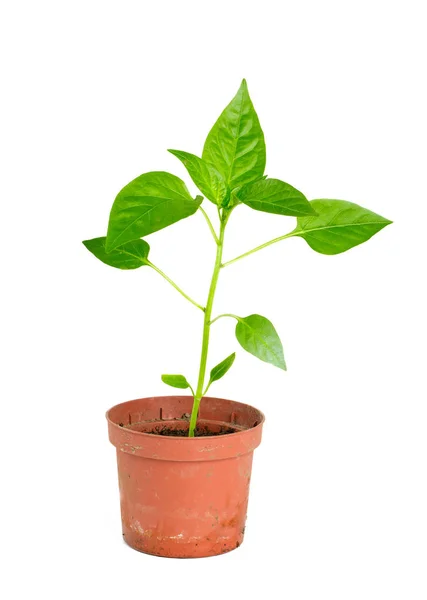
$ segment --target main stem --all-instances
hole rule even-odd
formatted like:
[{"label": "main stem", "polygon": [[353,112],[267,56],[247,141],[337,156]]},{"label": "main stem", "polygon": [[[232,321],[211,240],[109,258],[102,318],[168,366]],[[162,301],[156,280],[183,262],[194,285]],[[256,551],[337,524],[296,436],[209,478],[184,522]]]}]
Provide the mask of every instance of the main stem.
[{"label": "main stem", "polygon": [[202,345],[198,381],[190,420],[189,433],[189,437],[194,437],[194,432],[196,427],[200,403],[202,398],[204,386],[208,354],[212,308],[220,270],[221,266],[225,228],[230,213],[224,212],[221,217],[220,230],[217,246],[216,258],[207,300],[204,317]]}]

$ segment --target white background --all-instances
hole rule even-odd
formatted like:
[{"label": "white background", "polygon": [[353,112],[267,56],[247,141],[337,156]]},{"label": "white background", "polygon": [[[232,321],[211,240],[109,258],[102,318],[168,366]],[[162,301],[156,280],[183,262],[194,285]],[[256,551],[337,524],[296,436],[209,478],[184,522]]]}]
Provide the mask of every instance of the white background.
[{"label": "white background", "polygon": [[[2,304],[2,524],[0,538],[5,547],[1,585],[8,600],[20,599],[245,597],[250,594],[293,600],[424,600],[427,596],[426,381],[426,156],[425,21],[422,2],[367,1],[122,1],[24,2],[4,2],[1,15],[2,73]],[[114,449],[108,442],[104,411],[119,401],[170,392],[160,381],[161,372],[181,372],[195,381],[201,333],[201,315],[148,267],[127,273],[102,265],[85,250],[80,240],[105,235],[110,205],[121,187],[142,172],[165,169],[185,179],[191,191],[196,191],[178,160],[165,151],[172,147],[200,154],[206,134],[239,85],[245,76],[267,140],[267,173],[300,188],[309,199],[326,197],[351,200],[395,221],[366,244],[336,257],[318,255],[299,239],[286,240],[222,271],[214,312],[259,313],[271,319],[282,337],[289,371],[284,373],[239,350],[231,321],[220,320],[214,328],[209,367],[238,349],[235,366],[211,393],[253,404],[267,414],[263,443],[256,452],[246,539],[240,550],[216,558],[188,561],[159,559],[134,552],[122,542]],[[201,303],[206,294],[215,250],[202,216],[198,214],[150,237],[151,259]],[[238,207],[229,223],[225,259],[293,229],[294,220]]]}]

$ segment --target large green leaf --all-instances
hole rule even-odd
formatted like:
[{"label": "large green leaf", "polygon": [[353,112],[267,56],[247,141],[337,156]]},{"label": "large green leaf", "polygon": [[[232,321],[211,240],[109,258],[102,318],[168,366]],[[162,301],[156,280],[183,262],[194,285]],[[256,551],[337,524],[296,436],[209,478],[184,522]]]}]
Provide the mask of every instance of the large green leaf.
[{"label": "large green leaf", "polygon": [[110,253],[106,253],[105,246],[106,237],[101,237],[83,241],[84,245],[93,255],[106,264],[113,267],[126,270],[135,269],[147,264],[147,261],[150,248],[147,242],[141,239],[135,240],[127,243],[115,249]]},{"label": "large green leaf", "polygon": [[172,387],[183,389],[190,388],[190,385],[184,376],[179,374],[165,374],[160,377],[164,383]]},{"label": "large green leaf", "polygon": [[224,110],[209,133],[205,143],[202,156],[204,160],[212,164],[224,177],[231,190],[256,179],[263,175],[266,161],[266,151],[263,131],[249,95],[246,82],[244,79],[236,95],[230,103]]},{"label": "large green leaf", "polygon": [[164,172],[149,172],[138,177],[122,189],[117,196],[111,210],[106,241],[106,249],[108,253],[127,242],[148,235],[191,215],[195,213],[203,198],[197,197],[195,201],[191,196],[183,181],[174,175]]},{"label": "large green leaf", "polygon": [[209,385],[214,381],[216,381],[223,377],[228,371],[231,367],[234,362],[235,358],[235,353],[233,353],[225,359],[211,370],[210,376]]},{"label": "large green leaf", "polygon": [[235,332],[237,340],[244,349],[261,360],[277,366],[281,369],[286,370],[282,344],[278,335],[272,323],[264,317],[256,314],[247,317],[238,319]]},{"label": "large green leaf", "polygon": [[311,248],[322,254],[333,255],[341,253],[368,240],[376,233],[392,222],[391,221],[371,211],[353,203],[340,200],[318,199],[310,202],[316,212],[316,216],[298,218],[297,228],[290,234],[304,238]]},{"label": "large green leaf", "polygon": [[211,164],[193,154],[177,150],[168,150],[183,163],[195,184],[202,193],[207,198],[212,202],[220,206],[228,194],[228,189],[224,178],[215,167]]},{"label": "large green leaf", "polygon": [[272,179],[262,179],[245,185],[237,194],[239,200],[253,209],[269,213],[290,216],[312,215],[316,213],[309,202],[303,194],[295,188],[288,184],[280,180],[271,178]]}]

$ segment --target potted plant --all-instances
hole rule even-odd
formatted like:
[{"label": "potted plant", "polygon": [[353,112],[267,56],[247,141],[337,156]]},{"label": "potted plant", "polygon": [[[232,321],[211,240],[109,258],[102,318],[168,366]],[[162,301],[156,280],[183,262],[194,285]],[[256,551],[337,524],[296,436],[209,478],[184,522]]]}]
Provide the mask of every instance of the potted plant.
[{"label": "potted plant", "polygon": [[[192,197],[182,179],[165,172],[148,172],[134,179],[119,192],[112,207],[106,236],[83,242],[87,249],[106,265],[122,269],[134,269],[144,266],[154,269],[203,314],[203,331],[198,380],[193,387],[182,374],[162,374],[163,382],[175,388],[191,390],[191,395],[152,397],[117,404],[107,412],[109,436],[117,451],[123,534],[127,543],[135,549],[160,556],[195,557],[216,555],[237,548],[243,542],[253,450],[260,444],[264,416],[259,410],[243,403],[205,396],[212,384],[227,373],[236,358],[234,353],[212,368],[207,376],[209,341],[214,323],[222,317],[234,321],[236,338],[242,348],[261,360],[286,371],[282,344],[273,324],[262,315],[213,314],[214,298],[221,270],[241,259],[270,245],[291,237],[301,237],[314,251],[327,255],[342,253],[364,242],[392,222],[356,204],[341,200],[317,199],[309,201],[302,193],[287,183],[264,175],[266,150],[263,132],[244,79],[236,95],[222,113],[208,134],[201,157],[184,151],[170,150],[185,166],[191,178],[203,196]],[[197,212],[203,213],[217,251],[207,301],[202,305],[191,298],[149,259],[149,243],[144,238]],[[241,203],[255,210],[297,218],[295,229],[223,263],[223,250],[227,224],[231,216],[237,219]],[[202,205],[204,198],[215,205],[219,221],[215,227]]]}]

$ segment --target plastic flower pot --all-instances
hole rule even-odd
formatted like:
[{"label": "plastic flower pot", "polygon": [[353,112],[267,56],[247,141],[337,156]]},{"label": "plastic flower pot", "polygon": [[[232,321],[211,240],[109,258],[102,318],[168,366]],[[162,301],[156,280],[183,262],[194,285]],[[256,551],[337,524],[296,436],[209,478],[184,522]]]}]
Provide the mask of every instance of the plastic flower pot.
[{"label": "plastic flower pot", "polygon": [[176,437],[162,434],[167,430],[169,434],[174,430],[188,431],[188,417],[194,399],[190,396],[163,396],[139,399],[116,405],[107,412],[109,439],[116,448],[117,456],[123,537],[127,544],[138,551],[163,557],[192,558],[219,555],[239,547],[243,542],[254,448],[260,445],[264,416],[260,411],[246,404],[218,398],[203,398],[197,427],[209,435],[198,437]]}]

